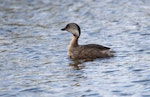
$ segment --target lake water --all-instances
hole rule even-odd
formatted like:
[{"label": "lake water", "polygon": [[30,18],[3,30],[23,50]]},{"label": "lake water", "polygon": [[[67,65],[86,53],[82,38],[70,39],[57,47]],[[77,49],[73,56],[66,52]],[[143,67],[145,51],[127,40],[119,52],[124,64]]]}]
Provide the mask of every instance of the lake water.
[{"label": "lake water", "polygon": [[[0,96],[3,97],[150,97],[150,0],[71,0],[0,0]],[[71,61],[67,55],[67,48],[72,36],[71,34],[65,31],[61,31],[60,29],[70,22],[74,22],[80,25],[82,33],[78,43],[85,44],[91,43],[104,45],[109,47],[116,51],[115,57],[102,59],[98,59],[91,61],[81,62]]]}]

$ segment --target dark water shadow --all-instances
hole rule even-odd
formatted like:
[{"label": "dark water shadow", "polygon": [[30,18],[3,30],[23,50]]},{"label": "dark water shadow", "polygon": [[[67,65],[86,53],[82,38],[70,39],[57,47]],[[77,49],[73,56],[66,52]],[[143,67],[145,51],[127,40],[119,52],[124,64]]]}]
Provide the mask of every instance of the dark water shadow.
[{"label": "dark water shadow", "polygon": [[80,70],[84,68],[86,66],[82,63],[89,62],[93,61],[93,59],[85,59],[83,60],[71,60],[71,63],[70,61],[69,66],[73,67],[74,70]]}]

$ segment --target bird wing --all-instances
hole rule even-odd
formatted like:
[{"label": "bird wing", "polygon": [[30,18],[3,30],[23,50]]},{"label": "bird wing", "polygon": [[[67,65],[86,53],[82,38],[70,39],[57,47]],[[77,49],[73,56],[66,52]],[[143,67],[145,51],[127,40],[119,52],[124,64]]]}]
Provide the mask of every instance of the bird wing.
[{"label": "bird wing", "polygon": [[94,44],[87,44],[89,45],[85,45],[81,47],[88,48],[94,48],[102,50],[109,50],[111,48],[100,45]]}]

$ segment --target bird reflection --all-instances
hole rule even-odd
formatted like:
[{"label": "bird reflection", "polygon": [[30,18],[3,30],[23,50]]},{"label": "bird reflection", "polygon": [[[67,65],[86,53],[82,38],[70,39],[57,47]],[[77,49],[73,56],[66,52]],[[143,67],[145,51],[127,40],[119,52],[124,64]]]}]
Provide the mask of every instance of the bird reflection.
[{"label": "bird reflection", "polygon": [[91,59],[88,59],[84,60],[72,60],[70,64],[69,62],[69,66],[72,66],[74,70],[80,70],[84,68],[85,66],[83,63],[91,61],[94,61]]}]

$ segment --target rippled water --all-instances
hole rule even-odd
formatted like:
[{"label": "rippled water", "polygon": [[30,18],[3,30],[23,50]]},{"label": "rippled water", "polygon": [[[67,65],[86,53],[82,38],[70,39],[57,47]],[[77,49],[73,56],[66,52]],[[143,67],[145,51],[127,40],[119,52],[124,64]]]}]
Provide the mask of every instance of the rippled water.
[{"label": "rippled water", "polygon": [[[71,1],[67,0],[16,0],[1,0],[0,3],[0,96],[3,97],[150,97],[150,0],[75,0]],[[107,59],[97,59],[93,61],[81,62],[72,62],[67,56],[67,48],[68,44],[71,39],[71,35],[67,32],[62,32],[60,29],[70,22],[76,22],[81,26],[82,32],[80,39],[80,44],[94,43],[112,47],[116,52],[115,57]]]}]

